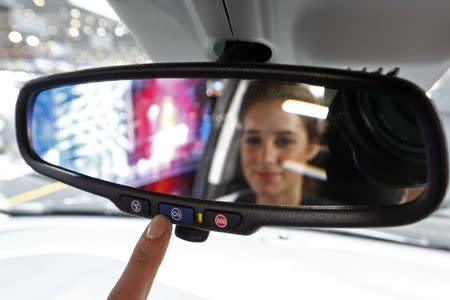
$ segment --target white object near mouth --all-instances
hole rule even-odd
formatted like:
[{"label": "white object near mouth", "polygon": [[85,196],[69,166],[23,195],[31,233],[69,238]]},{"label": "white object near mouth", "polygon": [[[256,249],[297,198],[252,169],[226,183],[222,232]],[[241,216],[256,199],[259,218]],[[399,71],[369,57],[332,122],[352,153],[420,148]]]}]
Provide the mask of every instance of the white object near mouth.
[{"label": "white object near mouth", "polygon": [[282,167],[286,170],[298,173],[302,175],[308,176],[322,181],[326,181],[327,179],[326,171],[324,169],[313,166],[306,164],[304,164],[289,160],[287,160],[283,162]]}]

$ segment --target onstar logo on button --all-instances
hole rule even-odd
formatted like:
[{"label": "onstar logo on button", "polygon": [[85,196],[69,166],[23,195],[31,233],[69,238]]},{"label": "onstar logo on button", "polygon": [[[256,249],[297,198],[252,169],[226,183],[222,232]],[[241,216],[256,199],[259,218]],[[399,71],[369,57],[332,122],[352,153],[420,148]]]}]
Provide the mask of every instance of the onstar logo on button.
[{"label": "onstar logo on button", "polygon": [[220,214],[215,217],[215,223],[218,227],[222,228],[226,227],[228,222],[226,217],[224,215]]},{"label": "onstar logo on button", "polygon": [[181,210],[177,208],[173,208],[171,211],[171,215],[174,220],[178,221],[182,219],[182,214]]}]

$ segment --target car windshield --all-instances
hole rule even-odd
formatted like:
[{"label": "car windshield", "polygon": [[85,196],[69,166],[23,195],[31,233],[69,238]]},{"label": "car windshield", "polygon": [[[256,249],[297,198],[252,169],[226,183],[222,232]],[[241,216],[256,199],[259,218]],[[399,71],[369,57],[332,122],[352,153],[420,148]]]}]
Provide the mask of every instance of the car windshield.
[{"label": "car windshield", "polygon": [[[3,29],[0,33],[0,83],[3,93],[2,103],[0,107],[0,168],[4,171],[0,172],[0,211],[9,215],[52,215],[56,214],[113,215],[128,216],[121,212],[108,200],[70,187],[38,174],[28,167],[22,159],[17,148],[14,130],[14,109],[19,90],[26,81],[39,76],[94,67],[152,62],[148,56],[138,45],[127,28],[120,20],[105,0],[88,1],[76,0],[60,0],[56,1],[34,0],[5,1],[0,1],[0,24]],[[341,234],[347,234],[439,249],[450,250],[450,237],[447,232],[450,228],[450,197],[447,195],[440,209],[424,221],[412,225],[393,228],[355,229],[326,229]],[[444,125],[447,137],[450,132],[450,105],[446,99],[450,94],[450,70],[427,92],[429,96],[435,103]],[[221,92],[224,83],[211,81],[209,90],[212,94]]]},{"label": "car windshield", "polygon": [[110,201],[56,182],[38,174],[28,167],[21,158],[16,143],[14,125],[14,114],[15,104],[19,90],[26,81],[40,76],[95,67],[152,62],[136,42],[125,25],[121,22],[106,0],[94,1],[60,0],[56,1],[18,0],[20,1],[1,1],[0,12],[1,35],[0,70],[0,82],[4,95],[0,110],[0,167],[9,172],[0,172],[0,210],[15,214],[87,213],[121,214]]}]

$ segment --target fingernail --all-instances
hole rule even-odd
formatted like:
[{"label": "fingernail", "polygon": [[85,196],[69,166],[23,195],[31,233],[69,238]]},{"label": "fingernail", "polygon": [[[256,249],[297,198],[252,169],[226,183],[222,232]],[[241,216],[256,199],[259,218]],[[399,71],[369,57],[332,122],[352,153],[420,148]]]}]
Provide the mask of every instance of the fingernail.
[{"label": "fingernail", "polygon": [[167,221],[165,217],[160,215],[156,215],[152,220],[148,228],[146,233],[147,237],[151,239],[155,239],[161,237],[165,231],[167,227]]}]

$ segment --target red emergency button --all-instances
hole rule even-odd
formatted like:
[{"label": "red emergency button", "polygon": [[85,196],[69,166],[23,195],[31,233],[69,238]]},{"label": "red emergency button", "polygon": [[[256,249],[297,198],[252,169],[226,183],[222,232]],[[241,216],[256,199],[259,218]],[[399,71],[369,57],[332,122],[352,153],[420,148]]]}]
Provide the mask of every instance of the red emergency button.
[{"label": "red emergency button", "polygon": [[215,216],[215,222],[216,226],[221,227],[219,228],[224,228],[226,227],[228,223],[227,219],[224,215],[220,214]]},{"label": "red emergency button", "polygon": [[228,213],[216,211],[212,211],[208,210],[205,213],[205,220],[204,224],[208,226],[214,227],[220,229],[233,229],[237,227],[242,221],[242,219],[240,215],[232,213]]}]

